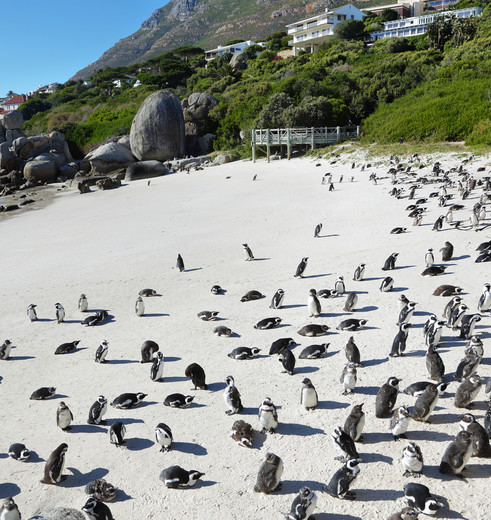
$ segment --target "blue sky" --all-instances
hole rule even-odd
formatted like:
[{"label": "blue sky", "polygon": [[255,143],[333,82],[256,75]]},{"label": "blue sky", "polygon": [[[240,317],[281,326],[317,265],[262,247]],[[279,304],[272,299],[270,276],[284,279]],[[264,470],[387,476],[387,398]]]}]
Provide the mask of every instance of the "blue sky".
[{"label": "blue sky", "polygon": [[169,0],[50,0],[46,2],[39,0],[27,0],[17,2],[0,0],[1,43],[0,97],[4,97],[9,90],[21,94],[33,90],[39,86],[55,82],[65,82],[80,69],[95,61],[118,40],[135,32],[154,10],[167,4]]}]

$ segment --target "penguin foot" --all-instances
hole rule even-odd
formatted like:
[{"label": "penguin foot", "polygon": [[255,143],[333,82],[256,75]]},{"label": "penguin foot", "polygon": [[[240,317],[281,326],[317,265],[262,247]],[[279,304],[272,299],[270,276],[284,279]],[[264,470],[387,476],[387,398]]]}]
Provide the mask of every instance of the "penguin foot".
[{"label": "penguin foot", "polygon": [[227,410],[224,412],[228,415],[231,415],[235,413],[231,410]]},{"label": "penguin foot", "polygon": [[422,474],[421,472],[412,472],[412,476],[415,478],[420,478]]},{"label": "penguin foot", "polygon": [[356,498],[356,494],[354,492],[350,491],[349,491],[345,493],[344,497],[342,497],[343,499],[350,500],[354,500]]},{"label": "penguin foot", "polygon": [[406,470],[403,474],[404,477],[409,477],[413,474],[408,470]]}]

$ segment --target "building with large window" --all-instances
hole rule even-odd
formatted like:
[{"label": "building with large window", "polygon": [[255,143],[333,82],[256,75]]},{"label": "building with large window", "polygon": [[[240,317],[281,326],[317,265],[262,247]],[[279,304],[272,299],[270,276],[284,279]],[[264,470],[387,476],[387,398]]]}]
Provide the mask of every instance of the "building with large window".
[{"label": "building with large window", "polygon": [[220,55],[227,53],[235,54],[244,51],[248,47],[252,45],[258,45],[262,47],[264,46],[264,42],[257,43],[248,39],[247,41],[242,42],[224,46],[219,45],[216,49],[212,49],[205,52],[205,59],[208,61],[213,59]]}]

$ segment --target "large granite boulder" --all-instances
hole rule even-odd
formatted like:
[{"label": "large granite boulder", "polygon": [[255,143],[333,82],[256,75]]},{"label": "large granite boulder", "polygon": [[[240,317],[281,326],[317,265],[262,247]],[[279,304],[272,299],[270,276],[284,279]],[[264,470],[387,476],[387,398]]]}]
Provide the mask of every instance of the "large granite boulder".
[{"label": "large granite boulder", "polygon": [[30,518],[29,520],[87,520],[88,517],[81,511],[74,509],[62,507],[57,507],[53,508],[49,508],[38,514]]},{"label": "large granite boulder", "polygon": [[0,168],[10,171],[13,169],[13,165],[16,161],[15,162],[15,157],[10,150],[10,146],[8,142],[4,142],[0,144]]},{"label": "large granite boulder", "polygon": [[7,130],[20,130],[24,122],[23,113],[17,110],[14,110],[4,115],[2,121],[2,126]]},{"label": "large granite boulder", "polygon": [[61,159],[59,156],[49,153],[44,153],[37,156],[33,159],[27,162],[24,166],[23,175],[26,180],[32,179],[43,182],[50,182],[56,180],[59,170]]},{"label": "large granite boulder", "polygon": [[182,109],[178,97],[169,90],[162,90],[150,95],[142,104],[132,123],[130,134],[131,152],[141,161],[152,160],[163,161],[183,155],[185,151],[185,127]]},{"label": "large granite boulder", "polygon": [[120,138],[119,138],[117,142],[122,145],[126,147],[130,150],[131,150],[130,140],[130,136],[129,135],[125,135]]},{"label": "large granite boulder", "polygon": [[99,147],[95,150],[86,155],[81,164],[81,169],[92,174],[106,174],[122,168],[126,168],[137,159],[135,157],[127,147],[118,143],[109,143]]},{"label": "large granite boulder", "polygon": [[130,181],[143,179],[161,176],[165,174],[169,171],[167,167],[161,162],[152,160],[153,161],[146,161],[136,162],[129,165],[126,171],[125,181]]},{"label": "large granite boulder", "polygon": [[232,68],[236,71],[241,71],[247,69],[247,60],[248,58],[246,54],[242,52],[238,52],[240,53],[235,53],[232,57],[229,63]]},{"label": "large granite boulder", "polygon": [[187,98],[183,99],[182,103],[183,111],[186,127],[186,135],[193,135],[200,136],[208,132],[209,122],[208,118],[210,110],[218,104],[218,100],[209,94],[203,93],[193,93]]}]

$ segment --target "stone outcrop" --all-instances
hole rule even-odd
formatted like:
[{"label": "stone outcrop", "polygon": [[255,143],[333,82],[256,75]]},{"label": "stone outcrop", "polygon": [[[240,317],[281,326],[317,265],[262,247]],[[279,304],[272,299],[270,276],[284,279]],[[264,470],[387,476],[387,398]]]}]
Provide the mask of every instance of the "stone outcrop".
[{"label": "stone outcrop", "polygon": [[128,148],[121,144],[117,143],[109,143],[99,147],[95,150],[86,155],[81,164],[81,168],[82,170],[91,174],[106,174],[119,169],[125,168],[136,160],[135,156],[131,152]]},{"label": "stone outcrop", "polygon": [[7,130],[19,130],[23,127],[24,120],[22,112],[18,111],[19,110],[14,110],[4,115],[1,123],[3,127]]},{"label": "stone outcrop", "polygon": [[130,181],[151,178],[164,175],[169,171],[167,167],[161,162],[151,160],[153,161],[146,161],[136,162],[129,165],[126,171],[125,181]]},{"label": "stone outcrop", "polygon": [[218,105],[218,100],[209,94],[203,93],[193,93],[187,98],[183,99],[182,105],[185,123],[186,141],[186,152],[191,155],[198,156],[209,152],[210,142],[216,137],[210,133],[209,113],[214,107]]}]

